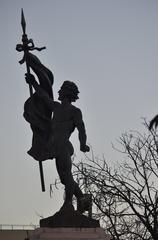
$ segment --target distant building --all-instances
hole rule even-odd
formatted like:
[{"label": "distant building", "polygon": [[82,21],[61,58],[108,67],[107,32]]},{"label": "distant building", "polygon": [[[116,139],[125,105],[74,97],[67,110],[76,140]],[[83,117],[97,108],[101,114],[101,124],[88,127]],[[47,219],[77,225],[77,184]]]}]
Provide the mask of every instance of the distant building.
[{"label": "distant building", "polygon": [[27,239],[29,233],[34,230],[34,229],[38,227],[39,226],[31,225],[6,225],[0,224],[0,240],[23,240]]}]

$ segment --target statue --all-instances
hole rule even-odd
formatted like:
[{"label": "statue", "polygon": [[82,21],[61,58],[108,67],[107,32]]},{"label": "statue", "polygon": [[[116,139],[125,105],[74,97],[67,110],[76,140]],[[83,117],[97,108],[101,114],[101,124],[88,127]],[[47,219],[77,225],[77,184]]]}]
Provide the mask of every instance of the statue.
[{"label": "statue", "polygon": [[[73,155],[74,151],[73,147],[69,139],[76,127],[79,133],[80,149],[83,152],[88,152],[89,148],[86,144],[86,133],[84,123],[82,119],[82,114],[80,109],[71,104],[78,99],[79,90],[75,83],[65,80],[59,91],[59,101],[54,101],[51,87],[51,83],[53,83],[53,74],[41,63],[37,57],[30,53],[27,53],[27,62],[30,68],[35,72],[38,77],[40,85],[32,74],[26,74],[26,82],[32,85],[35,91],[35,92],[26,102],[24,106],[24,117],[31,125],[33,136],[32,147],[28,152],[32,157],[38,161],[42,161],[55,158],[57,171],[62,184],[65,184],[65,201],[63,207],[67,207],[72,205],[72,198],[74,194],[77,199],[78,205],[78,209],[80,212],[84,212],[84,206],[87,206],[89,199],[86,198],[73,178],[71,171],[72,164],[71,157]],[[50,82],[47,87],[46,88],[46,83]],[[53,113],[53,118],[51,118],[51,113]]]},{"label": "statue", "polygon": [[[70,81],[65,81],[58,92],[59,96],[58,101],[54,101],[52,86],[54,82],[54,77],[51,71],[41,63],[39,59],[29,51],[37,50],[40,51],[46,48],[45,47],[39,48],[35,47],[32,39],[28,39],[26,33],[26,23],[22,9],[21,16],[21,23],[23,32],[22,39],[22,44],[17,44],[16,50],[20,52],[23,51],[24,53],[23,59],[19,63],[21,64],[26,63],[27,72],[25,75],[26,82],[29,84],[30,96],[24,105],[24,118],[29,123],[33,133],[32,144],[31,148],[28,152],[28,154],[38,161],[39,165],[41,181],[42,191],[45,191],[44,179],[42,162],[48,159],[55,159],[57,171],[62,184],[65,186],[65,201],[59,212],[58,212],[53,216],[40,220],[40,227],[99,227],[99,222],[91,218],[91,216],[87,217],[81,214],[92,207],[92,203],[91,196],[87,194],[83,194],[77,183],[74,181],[71,169],[72,165],[71,156],[73,155],[74,151],[73,147],[69,139],[74,130],[78,129],[79,134],[80,148],[81,152],[87,152],[90,150],[86,143],[86,132],[82,116],[81,110],[72,104],[74,102],[78,99],[79,90],[76,84]],[[77,211],[74,210],[72,203],[72,198],[74,194],[77,199]],[[31,75],[31,69],[37,78],[38,82],[32,73]]]}]

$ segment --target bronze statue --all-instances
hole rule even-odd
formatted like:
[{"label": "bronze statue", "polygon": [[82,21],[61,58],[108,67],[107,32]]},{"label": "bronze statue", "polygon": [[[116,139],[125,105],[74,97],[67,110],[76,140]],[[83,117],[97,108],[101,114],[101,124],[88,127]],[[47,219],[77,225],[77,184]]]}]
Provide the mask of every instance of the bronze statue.
[{"label": "bronze statue", "polygon": [[[88,152],[89,148],[86,144],[86,133],[81,111],[80,109],[71,104],[78,99],[79,90],[75,83],[68,81],[64,82],[59,91],[59,99],[62,102],[54,101],[51,86],[48,82],[53,83],[53,74],[45,67],[40,63],[39,59],[32,54],[28,53],[27,58],[27,62],[30,68],[31,67],[38,77],[40,85],[37,82],[32,74],[26,74],[26,82],[32,85],[36,92],[26,102],[24,108],[24,117],[31,125],[33,132],[32,148],[28,152],[33,158],[39,161],[42,161],[55,158],[57,170],[61,181],[65,186],[66,198],[63,207],[67,207],[68,205],[72,205],[72,198],[74,194],[78,202],[78,210],[82,212],[84,211],[84,207],[87,203],[88,199],[86,199],[78,185],[74,180],[71,171],[72,164],[71,157],[73,155],[74,151],[73,147],[69,139],[76,127],[79,133],[80,150],[84,152]],[[51,118],[51,111],[53,114],[53,118]]]},{"label": "bronze statue", "polygon": [[[45,191],[45,189],[42,162],[48,159],[55,159],[57,169],[61,183],[65,185],[65,201],[59,212],[58,212],[53,216],[40,220],[40,227],[99,227],[99,221],[92,219],[90,214],[88,218],[81,213],[88,210],[91,214],[92,200],[92,196],[88,194],[83,194],[77,183],[75,182],[71,171],[72,163],[71,158],[74,152],[73,147],[69,139],[74,130],[78,129],[79,134],[80,148],[81,152],[87,152],[90,150],[86,143],[86,133],[81,111],[79,108],[75,107],[72,103],[78,99],[79,90],[76,84],[70,81],[65,81],[58,92],[59,96],[58,101],[54,101],[52,86],[54,82],[54,77],[51,71],[43,65],[37,57],[29,52],[35,50],[41,50],[46,47],[40,48],[35,47],[32,39],[28,39],[26,33],[26,23],[22,9],[21,16],[21,23],[23,32],[22,39],[22,44],[17,44],[16,50],[20,52],[24,51],[24,55],[20,63],[21,64],[26,63],[27,72],[25,75],[26,82],[29,84],[30,96],[24,105],[24,118],[29,123],[33,133],[32,144],[31,148],[28,152],[28,154],[38,161],[39,165],[41,180],[42,191]],[[71,201],[74,194],[77,199],[77,210],[75,212]],[[33,71],[37,78],[30,72]]]}]

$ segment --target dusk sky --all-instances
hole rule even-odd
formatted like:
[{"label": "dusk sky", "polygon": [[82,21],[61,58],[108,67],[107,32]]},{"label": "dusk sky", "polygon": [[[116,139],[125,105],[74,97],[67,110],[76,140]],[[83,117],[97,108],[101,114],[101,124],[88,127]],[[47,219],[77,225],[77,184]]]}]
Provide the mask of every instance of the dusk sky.
[{"label": "dusk sky", "polygon": [[[0,153],[0,224],[38,224],[40,215],[46,217],[54,214],[61,206],[63,202],[63,188],[54,191],[51,199],[49,195],[49,185],[54,182],[57,176],[54,160],[44,162],[44,171],[47,191],[42,193],[40,185],[38,163],[27,154],[27,150],[30,148],[32,135],[29,125],[23,118],[23,106],[29,95],[28,87],[23,77],[26,71],[25,64],[21,65],[17,62],[24,56],[15,50],[16,44],[21,43],[22,30],[20,25],[21,9],[23,7],[27,25],[26,30],[29,38],[33,38],[36,47],[46,46],[46,50],[39,52],[33,51],[47,67],[53,71],[55,79],[53,88],[55,97],[57,99],[57,93],[64,80],[74,81],[78,86],[80,92],[79,100],[74,104],[82,110],[87,133],[87,141],[92,146],[96,156],[104,155],[108,162],[122,162],[121,157],[112,148],[111,143],[115,144],[124,131],[137,130],[142,132],[146,131],[142,123],[144,117],[149,121],[158,111],[158,0],[152,0],[35,0],[16,0],[12,1],[6,0],[0,0],[0,27],[1,31],[0,58],[0,74],[1,78],[0,97],[1,116],[0,121]],[[84,159],[84,154],[79,151],[78,135],[76,130],[71,139],[74,146],[76,155],[75,162]]]}]

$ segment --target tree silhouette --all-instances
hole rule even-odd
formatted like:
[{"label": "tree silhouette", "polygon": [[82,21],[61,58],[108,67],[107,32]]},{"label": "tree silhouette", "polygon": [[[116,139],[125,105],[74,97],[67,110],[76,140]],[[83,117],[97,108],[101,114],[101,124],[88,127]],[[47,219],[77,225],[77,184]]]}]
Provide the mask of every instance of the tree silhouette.
[{"label": "tree silhouette", "polygon": [[114,148],[121,153],[123,158],[126,158],[119,164],[111,165],[104,157],[100,158],[94,156],[93,151],[90,159],[87,155],[84,162],[82,161],[77,164],[74,164],[74,174],[80,183],[80,185],[86,185],[86,189],[87,193],[92,194],[94,205],[93,211],[95,212],[94,216],[100,220],[107,233],[111,235],[113,240],[147,240],[151,239],[158,240],[158,140],[157,135],[155,130],[149,131],[149,125],[145,122],[146,133],[142,134],[136,131],[132,131],[128,133],[122,134],[119,140],[119,149]]}]

